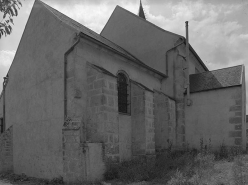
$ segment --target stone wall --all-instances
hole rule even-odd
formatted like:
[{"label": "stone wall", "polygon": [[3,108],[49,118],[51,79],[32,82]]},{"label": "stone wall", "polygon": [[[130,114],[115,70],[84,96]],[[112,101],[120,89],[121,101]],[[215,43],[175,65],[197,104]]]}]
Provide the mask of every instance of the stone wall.
[{"label": "stone wall", "polygon": [[156,152],[161,152],[165,150],[169,147],[174,147],[176,143],[175,137],[176,133],[176,127],[175,106],[175,101],[172,100],[161,92],[155,91],[154,96],[154,112],[155,120],[154,118],[155,126],[155,140]]},{"label": "stone wall", "polygon": [[132,145],[131,141],[132,135],[132,125],[131,116],[128,114],[122,114],[120,113],[118,117],[119,117],[119,140],[120,148],[119,146],[120,152],[120,160],[123,161],[130,160],[132,157]]},{"label": "stone wall", "polygon": [[104,143],[98,143],[80,142],[80,121],[74,120],[67,120],[66,124],[64,125],[63,134],[63,171],[64,173],[63,178],[66,183],[77,183],[99,181],[103,180],[103,174],[105,169],[104,158]]},{"label": "stone wall", "polygon": [[[242,119],[242,114],[241,99],[241,86],[235,86],[237,87],[232,87],[214,90],[209,91],[205,91],[191,94],[191,98],[193,102],[192,106],[186,106],[186,126],[185,130],[186,134],[186,141],[190,147],[199,148],[201,139],[203,139],[204,145],[208,145],[211,144],[212,148],[218,150],[222,144],[229,147],[241,147],[246,148],[242,144],[242,137],[244,137],[242,133],[243,126]],[[245,128],[245,122],[244,125]]]},{"label": "stone wall", "polygon": [[147,155],[152,154],[152,155],[155,154],[155,133],[154,116],[154,101],[153,92],[147,91],[147,89],[144,93],[144,97],[145,113],[144,115],[145,119],[146,135],[146,153]]},{"label": "stone wall", "polygon": [[234,145],[237,146],[241,147],[242,145],[242,92],[240,87],[240,90],[235,91],[232,95],[231,98],[233,101],[232,105],[229,108],[229,113],[230,111],[229,118],[229,125],[230,123],[233,127],[233,129],[229,131],[229,137],[234,139]]},{"label": "stone wall", "polygon": [[74,123],[71,120],[65,127],[62,134],[63,136],[63,171],[64,175],[63,177],[65,182],[73,182],[73,183],[77,182],[81,182],[86,179],[85,174],[85,166],[83,162],[85,159],[83,155],[83,153],[80,142],[80,131],[78,126],[74,126],[70,123]]},{"label": "stone wall", "polygon": [[174,83],[175,89],[176,109],[176,138],[177,144],[176,142],[177,147],[184,147],[185,145],[185,96],[184,94],[186,89],[185,88],[186,76],[184,71],[185,65],[185,61],[183,57],[179,55],[177,56],[177,60],[175,63],[175,79]]},{"label": "stone wall", "polygon": [[131,106],[132,128],[132,152],[133,156],[140,155],[150,154],[154,154],[155,152],[155,145],[154,116],[153,93],[146,90],[137,84],[135,83],[131,83]]},{"label": "stone wall", "polygon": [[6,130],[6,131],[1,134],[0,135],[0,172],[4,172],[9,171],[13,172],[13,125]]},{"label": "stone wall", "polygon": [[168,96],[168,114],[169,112],[168,117],[168,129],[169,145],[173,145],[171,147],[177,146],[176,145],[176,105],[175,101],[171,99]]},{"label": "stone wall", "polygon": [[248,148],[248,115],[246,115],[246,151]]},{"label": "stone wall", "polygon": [[86,140],[90,142],[101,142],[105,144],[105,162],[119,162],[119,136],[118,113],[118,108],[117,85],[116,85],[117,81],[115,76],[111,74],[107,74],[104,70],[91,64],[87,64],[87,80],[88,84],[87,101],[87,117],[86,136]]}]

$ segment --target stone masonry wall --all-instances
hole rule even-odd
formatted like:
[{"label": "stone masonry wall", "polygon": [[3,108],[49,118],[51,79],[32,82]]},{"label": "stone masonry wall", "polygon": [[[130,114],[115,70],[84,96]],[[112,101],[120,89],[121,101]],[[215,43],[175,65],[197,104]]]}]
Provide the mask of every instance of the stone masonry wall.
[{"label": "stone masonry wall", "polygon": [[242,129],[244,129],[242,123],[242,115],[243,111],[241,107],[241,88],[237,86],[209,91],[204,91],[197,93],[192,93],[191,98],[193,102],[193,106],[187,106],[186,113],[186,135],[187,147],[199,149],[201,146],[201,144],[207,145],[211,144],[211,148],[214,150],[219,150],[220,146],[224,144],[225,146],[230,147],[239,148],[243,147],[242,142],[242,136],[244,136],[242,133]]},{"label": "stone masonry wall", "polygon": [[6,130],[6,131],[1,134],[0,135],[0,172],[12,171],[13,173],[13,126],[12,126]]},{"label": "stone masonry wall", "polygon": [[117,81],[115,76],[110,74],[106,74],[100,69],[88,63],[87,68],[87,80],[88,84],[87,103],[87,116],[86,137],[88,142],[100,142],[104,143],[105,149],[105,162],[119,162],[119,137],[118,114],[118,108],[117,85]]},{"label": "stone masonry wall", "polygon": [[248,148],[248,115],[246,115],[246,151]]},{"label": "stone masonry wall", "polygon": [[65,126],[62,132],[63,134],[63,169],[64,177],[63,177],[65,182],[74,182],[72,183],[78,182],[82,182],[85,178],[85,166],[82,161],[86,159],[83,156],[83,152],[80,146],[80,130],[78,126],[73,126],[73,122],[70,122],[69,125],[65,125]]},{"label": "stone masonry wall", "polygon": [[185,65],[185,61],[182,57],[178,55],[177,59],[175,63],[175,79],[174,83],[175,89],[176,109],[176,146],[180,148],[185,146],[185,96],[184,94],[186,89],[185,88],[186,77],[184,69]]},{"label": "stone masonry wall", "polygon": [[242,99],[241,88],[240,90],[236,90],[233,94],[231,98],[233,99],[233,105],[229,107],[229,112],[234,114],[228,114],[230,115],[229,120],[229,124],[233,125],[233,130],[229,131],[229,137],[234,139],[234,146],[242,147]]},{"label": "stone masonry wall", "polygon": [[63,132],[63,170],[64,174],[63,176],[65,183],[72,183],[72,184],[76,183],[82,184],[80,183],[91,181],[99,181],[103,180],[103,174],[105,170],[104,157],[104,150],[103,143],[99,143],[81,142],[80,139],[80,120],[71,120],[67,119],[64,125]]},{"label": "stone masonry wall", "polygon": [[176,141],[175,140],[175,136],[176,132],[175,131],[176,127],[175,112],[175,101],[172,100],[162,93],[157,91],[155,91],[154,96],[154,112],[155,120],[154,118],[155,126],[155,140],[156,152],[161,152],[167,149],[174,146]]},{"label": "stone masonry wall", "polygon": [[168,123],[168,98],[163,94],[156,91],[155,90],[154,97],[154,112],[155,120],[154,118],[155,128],[155,144],[156,152],[160,152],[167,148],[168,146],[168,138],[169,140],[168,133],[169,128]]},{"label": "stone masonry wall", "polygon": [[146,90],[144,94],[145,108],[145,118],[146,136],[146,154],[155,154],[155,135],[154,118],[154,101],[153,92],[147,91]]},{"label": "stone masonry wall", "polygon": [[169,98],[168,99],[168,114],[169,112],[168,117],[168,133],[169,141],[169,145],[173,145],[171,146],[174,147],[176,142],[176,137],[175,139],[176,135],[176,105],[175,101]]},{"label": "stone masonry wall", "polygon": [[153,101],[153,93],[151,92],[146,91],[135,83],[131,83],[131,105],[132,127],[132,152],[133,156],[137,155],[154,154],[155,152],[155,133],[154,128]]}]

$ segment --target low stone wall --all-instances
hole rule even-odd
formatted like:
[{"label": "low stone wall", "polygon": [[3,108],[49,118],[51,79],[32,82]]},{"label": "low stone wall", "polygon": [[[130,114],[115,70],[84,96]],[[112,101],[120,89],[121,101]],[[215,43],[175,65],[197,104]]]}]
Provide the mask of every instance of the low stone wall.
[{"label": "low stone wall", "polygon": [[6,130],[6,131],[1,134],[0,135],[0,172],[13,171],[13,128],[11,125],[11,127]]}]

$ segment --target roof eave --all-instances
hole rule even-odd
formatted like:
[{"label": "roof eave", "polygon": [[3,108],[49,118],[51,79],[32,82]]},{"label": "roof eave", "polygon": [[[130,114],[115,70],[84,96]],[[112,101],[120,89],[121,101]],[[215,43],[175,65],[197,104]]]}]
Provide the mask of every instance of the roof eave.
[{"label": "roof eave", "polygon": [[241,74],[240,79],[240,83],[242,86],[243,81],[243,77],[244,69],[244,65],[242,65]]},{"label": "roof eave", "polygon": [[[189,43],[189,48],[190,50],[195,56],[198,60],[202,66],[206,71],[210,71],[209,70],[199,56],[190,44]],[[180,36],[184,39],[185,44],[186,42],[186,38],[184,36]]]},{"label": "roof eave", "polygon": [[221,87],[217,88],[207,89],[197,91],[189,92],[192,93],[196,93],[208,91],[215,90],[223,89],[228,88],[234,87],[241,86],[241,84],[237,85],[233,85],[231,86]]},{"label": "roof eave", "polygon": [[206,71],[210,71],[209,70],[201,59],[198,55],[190,44],[188,45],[191,47],[189,47],[191,51],[196,57],[202,66]]}]

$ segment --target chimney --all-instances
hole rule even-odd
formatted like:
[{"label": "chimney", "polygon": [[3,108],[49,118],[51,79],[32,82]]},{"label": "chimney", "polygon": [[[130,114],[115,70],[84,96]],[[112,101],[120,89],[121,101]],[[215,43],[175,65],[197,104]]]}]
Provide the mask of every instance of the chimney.
[{"label": "chimney", "polygon": [[188,28],[188,21],[185,22],[186,32],[186,76],[187,80],[186,78],[187,95],[187,106],[189,106],[193,103],[192,102],[190,99],[190,89],[189,74],[189,43]]}]

